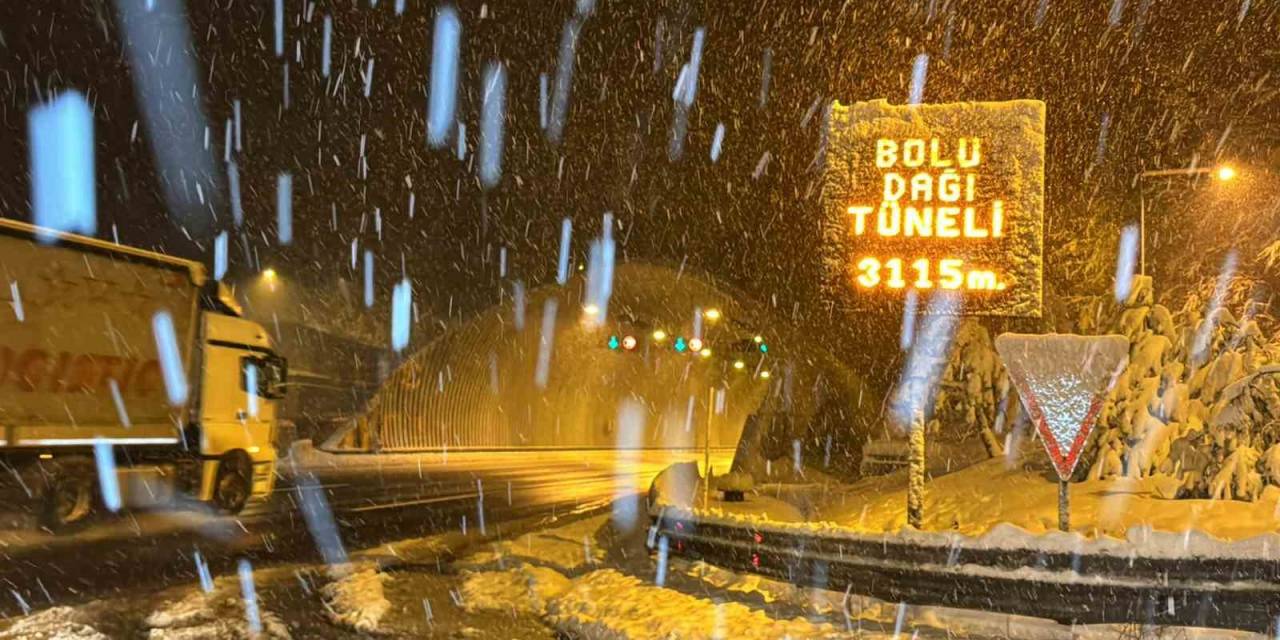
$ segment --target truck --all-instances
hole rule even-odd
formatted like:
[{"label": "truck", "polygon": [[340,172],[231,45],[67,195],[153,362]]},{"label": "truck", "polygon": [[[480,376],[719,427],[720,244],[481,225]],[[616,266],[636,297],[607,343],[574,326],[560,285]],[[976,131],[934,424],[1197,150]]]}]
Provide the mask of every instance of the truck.
[{"label": "truck", "polygon": [[274,488],[276,458],[277,403],[284,395],[288,368],[264,327],[245,318],[229,287],[208,276],[203,264],[94,238],[51,230],[9,219],[0,219],[0,338],[0,507],[13,508],[48,531],[64,531],[84,523],[103,506],[112,508],[202,503],[224,513],[239,513],[249,501],[268,497]]}]

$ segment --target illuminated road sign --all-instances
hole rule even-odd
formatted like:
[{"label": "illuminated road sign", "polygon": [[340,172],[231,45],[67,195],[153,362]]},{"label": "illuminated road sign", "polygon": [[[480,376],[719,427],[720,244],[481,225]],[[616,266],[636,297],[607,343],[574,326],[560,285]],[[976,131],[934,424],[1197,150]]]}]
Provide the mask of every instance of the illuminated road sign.
[{"label": "illuminated road sign", "polygon": [[832,295],[857,311],[897,312],[907,291],[951,290],[964,292],[962,310],[965,314],[1038,317],[1041,312],[1045,104],[1030,100],[999,102],[896,106],[881,100],[832,106],[823,199],[829,223],[824,250]]}]

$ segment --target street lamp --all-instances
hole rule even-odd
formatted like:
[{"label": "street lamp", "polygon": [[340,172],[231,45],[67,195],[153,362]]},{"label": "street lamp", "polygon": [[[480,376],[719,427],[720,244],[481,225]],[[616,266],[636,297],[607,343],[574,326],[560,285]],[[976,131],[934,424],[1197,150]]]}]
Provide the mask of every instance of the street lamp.
[{"label": "street lamp", "polygon": [[1139,236],[1140,274],[1145,276],[1145,193],[1142,180],[1146,178],[1157,177],[1192,176],[1209,174],[1221,182],[1231,181],[1238,176],[1236,169],[1226,164],[1213,167],[1196,167],[1150,170],[1139,172],[1135,177],[1135,181],[1138,185],[1140,202]]},{"label": "street lamp", "polygon": [[268,268],[261,271],[261,276],[264,282],[271,291],[275,290],[277,279],[277,272],[272,268]]}]

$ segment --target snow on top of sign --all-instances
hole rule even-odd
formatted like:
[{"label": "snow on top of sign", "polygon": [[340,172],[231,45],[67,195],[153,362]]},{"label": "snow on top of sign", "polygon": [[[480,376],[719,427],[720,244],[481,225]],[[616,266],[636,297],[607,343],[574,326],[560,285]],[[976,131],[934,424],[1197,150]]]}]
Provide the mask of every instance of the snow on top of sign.
[{"label": "snow on top of sign", "polygon": [[995,345],[1022,399],[1029,416],[1036,425],[1061,478],[1068,479],[1110,387],[1127,362],[1129,341],[1121,335],[1085,336],[1063,334],[1035,335],[1005,333],[996,338]]}]

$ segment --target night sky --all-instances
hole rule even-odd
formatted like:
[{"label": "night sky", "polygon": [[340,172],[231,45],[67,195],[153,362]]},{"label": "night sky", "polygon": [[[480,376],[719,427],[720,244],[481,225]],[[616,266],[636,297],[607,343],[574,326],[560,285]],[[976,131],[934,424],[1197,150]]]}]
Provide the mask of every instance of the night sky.
[{"label": "night sky", "polygon": [[[826,103],[882,98],[905,103],[914,57],[929,54],[925,101],[1037,99],[1047,102],[1046,313],[1052,322],[1071,314],[1066,296],[1106,292],[1120,227],[1137,216],[1132,177],[1143,168],[1206,165],[1222,158],[1262,171],[1276,166],[1280,6],[1273,2],[1141,0],[1051,0],[807,2],[599,2],[582,18],[572,2],[468,2],[457,5],[463,28],[459,116],[467,127],[468,160],[426,145],[426,91],[436,2],[408,0],[405,15],[395,16],[394,1],[286,2],[285,57],[275,56],[271,0],[188,2],[200,105],[210,129],[207,205],[193,198],[167,213],[162,180],[183,184],[175,167],[158,167],[147,138],[114,1],[53,1],[0,6],[0,157],[8,170],[0,181],[0,215],[29,218],[26,117],[28,107],[64,88],[85,91],[95,106],[99,234],[208,261],[214,231],[232,230],[232,274],[248,274],[268,264],[319,288],[350,276],[351,240],[377,253],[379,299],[384,303],[404,264],[424,313],[438,317],[494,303],[499,289],[497,247],[506,246],[510,275],[538,285],[553,280],[562,217],[571,217],[580,261],[606,210],[615,213],[620,260],[656,262],[710,274],[812,325],[854,326],[861,321],[831,310],[820,294],[819,143]],[[474,166],[484,66],[493,60],[508,67],[506,138],[501,183],[482,190]],[[539,127],[539,73],[554,79],[562,32],[572,19],[582,20],[564,141],[554,146]],[[1200,206],[1169,197],[1148,233],[1161,234],[1149,260],[1163,259],[1172,280],[1213,276],[1188,268],[1187,253],[1209,266],[1222,258],[1208,246],[1196,251],[1184,220]],[[698,27],[706,27],[706,44],[682,158],[670,159],[674,85]],[[243,149],[236,154],[247,222],[235,230],[226,197],[223,133],[235,99],[242,103]],[[293,173],[293,246],[279,247],[275,233],[275,180],[282,170]],[[1276,200],[1259,189],[1247,204],[1239,194],[1222,203],[1264,212],[1254,222],[1274,222]],[[326,14],[334,20],[331,78],[320,77],[322,22]],[[713,164],[707,154],[717,122],[726,126],[723,155]],[[772,55],[767,103],[760,105],[765,51]],[[371,98],[363,98],[362,70],[375,61]],[[290,64],[289,109],[283,105],[283,63]],[[360,177],[360,137],[365,136],[368,176]],[[172,101],[191,101],[191,87],[175,87]],[[165,45],[155,59],[186,55]],[[407,219],[409,192],[415,193],[416,218]],[[155,0],[159,11],[173,11],[173,0]],[[381,210],[381,239],[375,231],[374,210]]]}]

